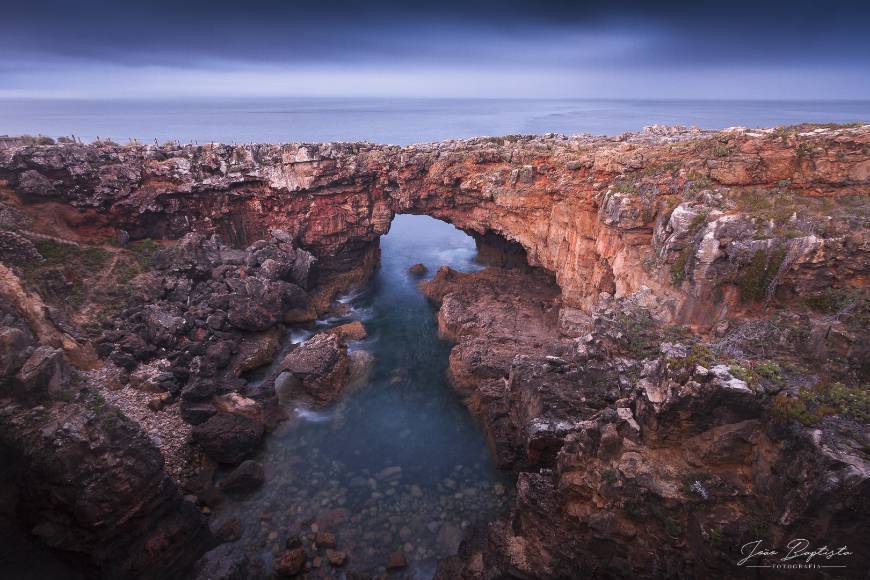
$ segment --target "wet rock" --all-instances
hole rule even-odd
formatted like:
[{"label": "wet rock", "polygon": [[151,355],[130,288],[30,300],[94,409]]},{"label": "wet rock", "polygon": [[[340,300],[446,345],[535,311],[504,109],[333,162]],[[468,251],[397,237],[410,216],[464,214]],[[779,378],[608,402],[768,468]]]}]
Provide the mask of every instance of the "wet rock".
[{"label": "wet rock", "polygon": [[265,475],[263,465],[253,460],[245,460],[221,481],[219,485],[221,490],[230,493],[247,493],[253,491],[261,486],[265,479]]},{"label": "wet rock", "polygon": [[302,547],[295,547],[285,550],[275,561],[273,567],[274,573],[279,577],[292,577],[301,573],[304,569],[307,558],[305,551]]},{"label": "wet rock", "polygon": [[462,533],[461,529],[449,523],[445,523],[439,530],[436,541],[443,550],[449,554],[455,554],[458,550],[460,544],[462,540]]},{"label": "wet rock", "polygon": [[355,321],[337,326],[330,330],[329,332],[336,334],[342,341],[357,341],[365,339],[367,337],[367,333],[365,327],[361,321]]},{"label": "wet rock", "polygon": [[337,544],[336,540],[335,535],[329,532],[323,531],[318,531],[315,535],[314,540],[315,544],[320,548],[334,548]]},{"label": "wet rock", "polygon": [[280,381],[275,381],[276,392],[281,400],[288,400],[297,395],[307,396],[319,403],[327,403],[335,399],[346,385],[349,377],[349,360],[346,348],[334,334],[325,333],[316,335],[289,353],[282,362],[279,370],[287,374],[283,375]]},{"label": "wet rock", "polygon": [[264,431],[262,424],[243,416],[231,413],[222,412],[216,414],[203,423],[195,426],[192,433],[192,438],[208,456],[220,463],[231,464],[237,464],[242,461],[258,447]]},{"label": "wet rock", "polygon": [[408,564],[407,560],[403,552],[396,551],[391,553],[386,564],[386,568],[389,570],[398,570],[406,568]]},{"label": "wet rock", "polygon": [[409,274],[417,277],[421,277],[428,273],[428,267],[422,263],[418,263],[411,266],[408,270]]},{"label": "wet rock", "polygon": [[341,567],[346,563],[347,559],[347,553],[341,550],[337,550],[328,549],[326,552],[326,557],[330,564],[335,567]]}]

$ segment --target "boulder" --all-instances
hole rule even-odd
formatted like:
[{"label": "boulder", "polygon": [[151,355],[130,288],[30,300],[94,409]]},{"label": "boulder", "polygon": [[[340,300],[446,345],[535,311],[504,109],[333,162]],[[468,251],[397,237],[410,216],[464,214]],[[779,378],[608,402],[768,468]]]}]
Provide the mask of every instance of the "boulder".
[{"label": "boulder", "polygon": [[411,266],[408,271],[412,276],[421,277],[428,273],[428,267],[422,263],[418,263]]},{"label": "boulder", "polygon": [[33,352],[20,369],[16,377],[23,390],[23,398],[27,400],[36,401],[58,396],[62,391],[66,391],[69,387],[71,372],[70,368],[64,359],[62,350],[47,346],[40,346]]},{"label": "boulder", "polygon": [[361,321],[354,321],[352,322],[340,325],[333,328],[329,331],[337,336],[344,341],[356,341],[365,339],[368,336],[366,330]]},{"label": "boulder", "polygon": [[302,547],[296,547],[285,550],[274,562],[273,569],[276,576],[284,578],[291,577],[301,573],[304,569],[305,563],[307,559],[306,553]]},{"label": "boulder", "polygon": [[316,335],[289,353],[278,368],[281,373],[274,383],[280,401],[285,401],[297,394],[307,396],[317,403],[327,403],[333,401],[347,384],[350,366],[347,349],[335,334],[325,333]]},{"label": "boulder", "polygon": [[264,431],[262,424],[244,416],[223,412],[216,414],[203,423],[195,426],[192,432],[193,441],[199,445],[204,453],[219,463],[230,464],[239,464],[258,447]]},{"label": "boulder", "polygon": [[33,352],[33,338],[19,328],[11,327],[4,327],[0,329],[0,378],[4,378],[12,376],[17,372]]},{"label": "boulder", "polygon": [[199,425],[205,422],[216,414],[217,410],[215,406],[209,402],[201,402],[189,401],[182,399],[179,406],[180,413],[183,420],[189,424],[194,425]]}]

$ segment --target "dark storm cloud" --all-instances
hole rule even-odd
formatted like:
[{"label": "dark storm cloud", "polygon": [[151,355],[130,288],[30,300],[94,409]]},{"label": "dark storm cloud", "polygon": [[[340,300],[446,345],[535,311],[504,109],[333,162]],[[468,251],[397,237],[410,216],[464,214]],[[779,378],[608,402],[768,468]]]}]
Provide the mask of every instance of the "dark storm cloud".
[{"label": "dark storm cloud", "polygon": [[[287,64],[335,62],[446,62],[485,58],[493,63],[541,60],[548,64],[577,62],[572,45],[546,52],[547,36],[589,32],[647,36],[643,50],[594,55],[600,61],[635,64],[810,62],[866,64],[870,55],[870,35],[866,30],[870,15],[870,2],[845,0],[776,2],[750,1],[645,2],[621,0],[590,2],[545,2],[506,0],[348,2],[337,0],[294,2],[272,0],[112,1],[31,0],[5,3],[0,47],[7,67],[25,66],[51,59],[81,59],[105,63],[219,67],[226,62],[253,62]],[[541,38],[545,43],[543,55],[528,50]]]}]

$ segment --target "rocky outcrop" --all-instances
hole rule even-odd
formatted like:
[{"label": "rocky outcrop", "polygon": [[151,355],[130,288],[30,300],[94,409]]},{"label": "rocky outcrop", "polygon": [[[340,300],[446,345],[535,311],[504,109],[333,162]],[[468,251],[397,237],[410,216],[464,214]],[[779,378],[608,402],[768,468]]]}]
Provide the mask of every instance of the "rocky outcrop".
[{"label": "rocky outcrop", "polygon": [[[24,497],[38,536],[59,549],[76,552],[110,577],[182,571],[208,541],[201,522],[164,474],[158,452],[124,416],[105,424],[102,407],[66,362],[87,369],[107,360],[112,382],[155,397],[154,413],[176,412],[194,427],[192,438],[212,461],[235,465],[251,455],[280,412],[279,399],[332,402],[365,365],[349,357],[344,341],[363,335],[357,329],[319,335],[290,351],[261,387],[243,378],[278,352],[282,328],[326,312],[336,292],[365,280],[378,260],[377,242],[396,213],[422,213],[445,220],[476,236],[490,270],[466,275],[442,269],[423,289],[439,307],[439,330],[454,343],[449,377],[483,423],[497,462],[518,472],[517,499],[509,516],[466,538],[458,557],[440,564],[442,578],[729,577],[736,575],[731,548],[759,535],[780,544],[799,532],[824,543],[867,544],[867,346],[868,196],[870,181],[870,127],[803,126],[762,130],[734,129],[718,132],[656,127],[615,138],[576,136],[490,138],[398,147],[362,143],[265,145],[143,146],[11,143],[0,151],[0,292],[15,315],[4,316],[0,337],[5,417],[0,442],[16,468],[39,476]],[[250,575],[247,559],[223,547],[201,562],[199,574]],[[296,574],[308,558],[300,546],[289,546],[275,562],[275,574]],[[213,495],[213,463],[205,462],[197,501]],[[856,553],[847,565],[866,571],[866,555]],[[111,467],[125,476],[99,487]],[[73,501],[70,489],[85,488],[84,501]]]},{"label": "rocky outcrop", "polygon": [[349,381],[351,366],[346,346],[339,333],[323,333],[314,336],[291,351],[280,364],[277,370],[277,375],[269,383],[273,384],[275,392],[282,403],[293,400],[307,399],[316,404],[324,404],[335,400]]},{"label": "rocky outcrop", "polygon": [[[459,556],[442,561],[436,578],[579,578],[655,578],[740,577],[739,547],[759,539],[780,547],[797,537],[834,547],[848,546],[852,554],[836,561],[846,567],[846,577],[861,577],[868,557],[857,548],[870,534],[866,496],[870,480],[870,463],[860,445],[869,433],[860,386],[852,390],[853,403],[807,427],[777,406],[788,381],[777,373],[756,374],[747,369],[780,368],[774,363],[737,362],[681,330],[651,319],[649,295],[613,302],[565,328],[577,336],[546,337],[537,344],[529,340],[548,317],[533,289],[535,273],[497,270],[462,275],[443,268],[424,291],[441,302],[439,325],[455,339],[450,371],[461,393],[472,393],[472,409],[482,418],[498,461],[519,470],[516,499],[511,515],[466,538]],[[531,331],[510,341],[516,323]],[[530,288],[511,296],[511,288]]]},{"label": "rocky outcrop", "polygon": [[212,542],[203,518],[192,504],[184,502],[174,483],[164,473],[162,456],[140,427],[111,406],[83,382],[62,356],[62,351],[46,345],[37,346],[36,336],[18,311],[5,304],[0,308],[1,336],[18,350],[18,356],[5,357],[0,385],[0,450],[4,465],[4,497],[17,497],[15,511],[23,517],[25,526],[41,541],[57,550],[90,577],[179,578]]},{"label": "rocky outcrop", "polygon": [[[524,247],[530,263],[554,272],[566,305],[589,308],[603,291],[620,298],[646,286],[667,299],[661,304],[669,319],[709,325],[744,308],[741,301],[822,290],[829,283],[823,271],[845,278],[866,268],[866,229],[860,216],[848,209],[850,198],[861,206],[868,180],[868,127],[830,128],[809,126],[766,130],[734,129],[717,133],[656,128],[616,138],[547,136],[459,141],[401,147],[364,144],[223,146],[120,146],[72,144],[13,148],[0,154],[0,178],[28,212],[48,203],[65,203],[90,222],[89,235],[127,231],[132,238],[180,238],[185,232],[216,233],[238,247],[266,237],[275,226],[320,259],[319,276],[357,264],[387,228],[394,213],[423,213],[446,220],[469,232],[497,234]],[[837,260],[846,252],[859,260]]]}]

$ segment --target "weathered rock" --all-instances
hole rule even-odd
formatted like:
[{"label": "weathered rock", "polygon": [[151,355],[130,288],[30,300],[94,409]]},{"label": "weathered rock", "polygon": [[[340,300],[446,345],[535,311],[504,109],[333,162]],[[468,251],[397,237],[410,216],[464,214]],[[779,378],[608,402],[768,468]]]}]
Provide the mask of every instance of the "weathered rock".
[{"label": "weathered rock", "polygon": [[357,341],[365,339],[368,336],[364,325],[359,321],[355,321],[345,324],[339,325],[328,331],[335,334],[343,341]]},{"label": "weathered rock", "polygon": [[196,426],[192,433],[193,441],[197,443],[209,457],[220,463],[231,464],[238,464],[254,451],[258,446],[263,434],[263,425],[249,418],[240,415],[224,412],[216,414],[203,423]]},{"label": "weathered rock", "polygon": [[328,561],[332,566],[337,567],[341,567],[346,563],[347,559],[347,553],[341,550],[337,550],[327,549],[326,552],[326,557]]},{"label": "weathered rock", "polygon": [[411,266],[408,270],[409,274],[414,276],[421,277],[428,273],[428,269],[426,265],[422,263],[418,263]]},{"label": "weathered rock", "polygon": [[288,548],[275,560],[273,570],[276,575],[280,577],[292,577],[303,572],[307,557],[302,547]]},{"label": "weathered rock", "polygon": [[336,540],[335,535],[330,532],[320,531],[315,534],[314,543],[320,548],[334,548],[337,544]]},{"label": "weathered rock", "polygon": [[346,385],[349,377],[349,360],[346,348],[335,334],[328,333],[316,335],[290,352],[281,363],[279,370],[282,375],[275,379],[276,392],[281,400],[287,400],[297,396],[307,396],[317,403],[327,403],[335,399]]}]

